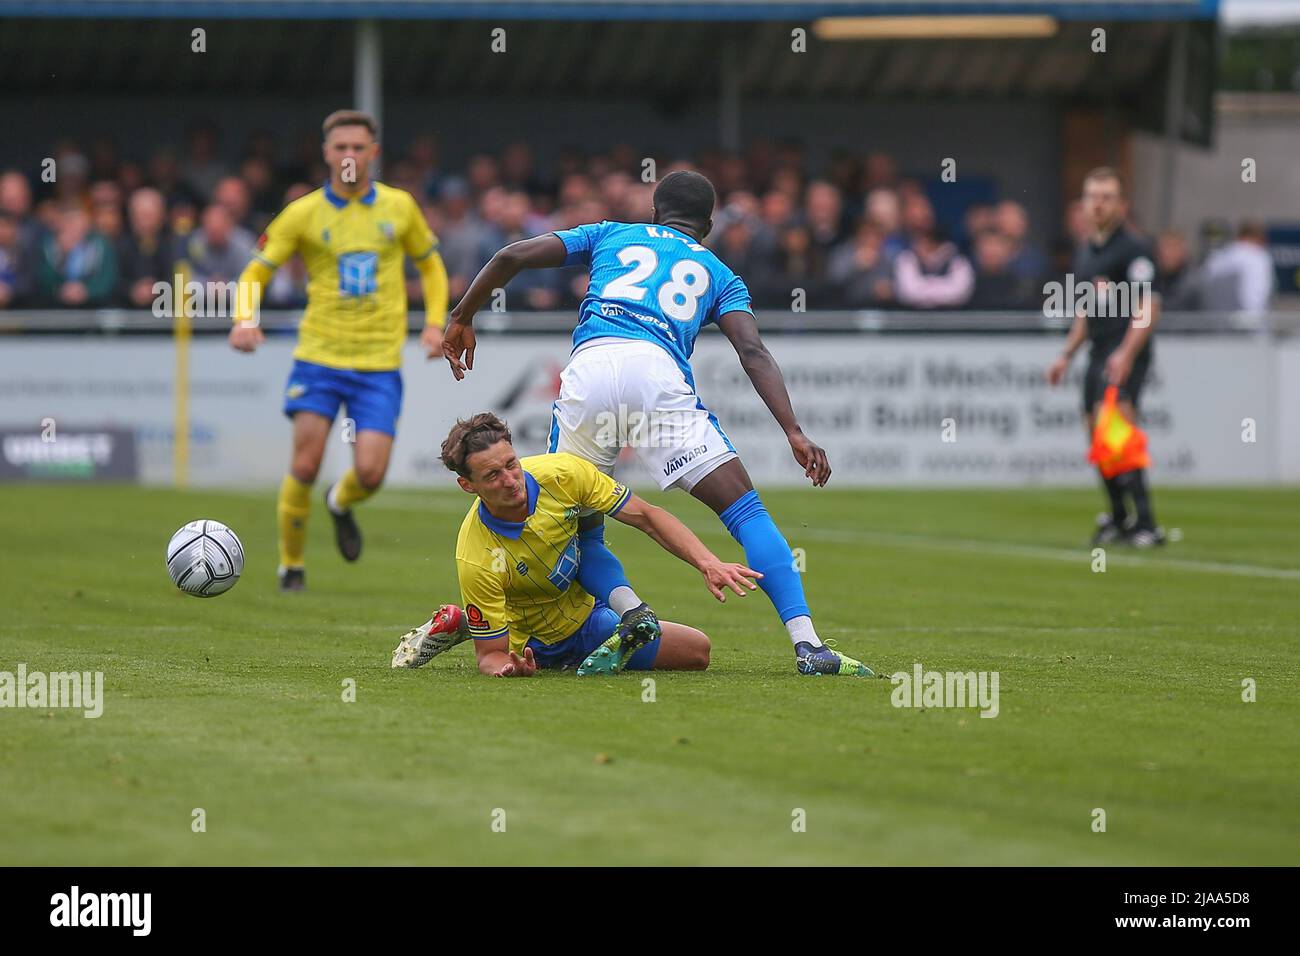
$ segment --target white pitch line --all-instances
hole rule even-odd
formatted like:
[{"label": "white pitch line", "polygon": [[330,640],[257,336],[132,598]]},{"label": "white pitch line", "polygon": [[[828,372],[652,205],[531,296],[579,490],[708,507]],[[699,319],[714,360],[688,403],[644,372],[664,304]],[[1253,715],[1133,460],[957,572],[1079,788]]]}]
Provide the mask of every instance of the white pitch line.
[{"label": "white pitch line", "polygon": [[[1137,632],[1164,631],[1186,632],[1190,629],[1186,625],[1141,623],[1127,626],[1038,626],[1016,625],[981,626],[936,626],[932,627],[914,626],[900,627],[878,626],[856,627],[832,627],[818,626],[818,632],[852,634],[928,633],[943,634],[968,633],[974,634],[981,633],[1003,634],[1007,633],[1082,634],[1128,634]],[[1254,627],[1227,625],[1210,626],[1198,629],[1215,633],[1244,634],[1256,635],[1277,629],[1278,625],[1264,624]]]},{"label": "white pitch line", "polygon": [[[917,534],[841,529],[788,525],[782,528],[788,538],[810,538],[838,543],[878,544],[922,549],[967,552],[1030,559],[1044,559],[1086,564],[1091,561],[1091,548],[1070,549],[975,539],[945,538]],[[1300,569],[1278,568],[1240,563],[1157,557],[1144,557],[1107,550],[1107,560],[1119,565],[1293,581],[1300,581]],[[468,506],[434,497],[417,505],[390,498],[366,503],[366,507],[397,511],[447,512],[464,513]],[[694,531],[701,536],[731,537],[721,525],[702,527],[692,525]]]},{"label": "white pitch line", "polygon": [[[973,539],[956,539],[899,533],[863,531],[809,527],[799,529],[798,533],[827,541],[849,543],[873,543],[939,550],[970,552],[1036,559],[1060,560],[1075,563],[1088,563],[1091,559],[1091,548],[1070,549]],[[1107,560],[1121,565],[1286,580],[1300,580],[1300,570],[1227,562],[1216,562],[1172,558],[1144,557],[1107,551]]]}]

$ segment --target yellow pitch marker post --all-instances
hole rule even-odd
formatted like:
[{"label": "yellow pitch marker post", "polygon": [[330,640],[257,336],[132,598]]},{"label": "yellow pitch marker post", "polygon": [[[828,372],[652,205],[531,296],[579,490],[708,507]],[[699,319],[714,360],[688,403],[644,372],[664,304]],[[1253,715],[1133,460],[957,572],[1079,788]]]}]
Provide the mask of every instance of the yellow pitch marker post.
[{"label": "yellow pitch marker post", "polygon": [[189,397],[190,344],[192,336],[192,323],[186,303],[184,275],[180,271],[174,276],[175,284],[173,299],[174,371],[173,479],[174,486],[184,488],[188,486],[189,472]]}]

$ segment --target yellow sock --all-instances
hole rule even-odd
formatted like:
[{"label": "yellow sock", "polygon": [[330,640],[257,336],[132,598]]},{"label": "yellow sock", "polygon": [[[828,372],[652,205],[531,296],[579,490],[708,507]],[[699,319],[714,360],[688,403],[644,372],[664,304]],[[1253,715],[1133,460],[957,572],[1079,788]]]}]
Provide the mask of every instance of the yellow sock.
[{"label": "yellow sock", "polygon": [[277,510],[279,533],[280,563],[286,567],[301,567],[304,563],[305,542],[310,505],[311,486],[300,482],[290,474],[283,478],[278,497]]},{"label": "yellow sock", "polygon": [[352,506],[365,500],[373,494],[374,489],[367,489],[360,482],[354,469],[350,468],[334,486],[332,506],[339,512],[349,510]]}]

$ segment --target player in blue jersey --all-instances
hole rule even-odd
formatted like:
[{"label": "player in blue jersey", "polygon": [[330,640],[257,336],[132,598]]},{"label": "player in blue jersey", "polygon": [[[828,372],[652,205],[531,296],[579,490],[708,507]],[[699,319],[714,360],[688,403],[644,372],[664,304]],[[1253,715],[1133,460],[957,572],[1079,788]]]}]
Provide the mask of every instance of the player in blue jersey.
[{"label": "player in blue jersey", "polygon": [[[652,224],[603,222],[551,233],[506,245],[483,267],[451,314],[443,350],[458,381],[473,367],[476,344],[472,320],[491,295],[523,270],[587,264],[591,276],[574,334],[574,349],[555,406],[548,451],[575,453],[610,474],[622,447],[631,446],[662,488],[681,487],[713,509],[745,551],[747,565],[763,574],[760,583],[790,633],[799,673],[873,676],[865,665],[824,645],[816,633],[790,547],[767,512],[725,433],[697,396],[689,360],[702,325],[715,321],[737,351],[742,367],[789,440],[794,457],[815,487],[824,487],[831,473],[824,450],[805,436],[797,422],[780,369],[759,336],[746,284],[701,243],[711,230],[715,193],[707,177],[683,170],[664,177],[654,192]],[[580,584],[623,617],[623,624],[609,641],[616,644],[627,625],[654,617],[630,586],[620,563],[604,544],[602,516],[592,515],[582,523]],[[595,653],[615,654],[613,645]]]}]

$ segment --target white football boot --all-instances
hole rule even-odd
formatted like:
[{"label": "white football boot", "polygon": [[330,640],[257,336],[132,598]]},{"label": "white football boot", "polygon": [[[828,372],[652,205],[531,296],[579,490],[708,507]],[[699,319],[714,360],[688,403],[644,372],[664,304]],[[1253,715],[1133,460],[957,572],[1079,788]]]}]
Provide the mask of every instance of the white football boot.
[{"label": "white football boot", "polygon": [[425,624],[406,632],[392,654],[391,668],[417,668],[429,662],[432,658],[469,639],[470,635],[463,612],[457,605],[443,605]]}]

